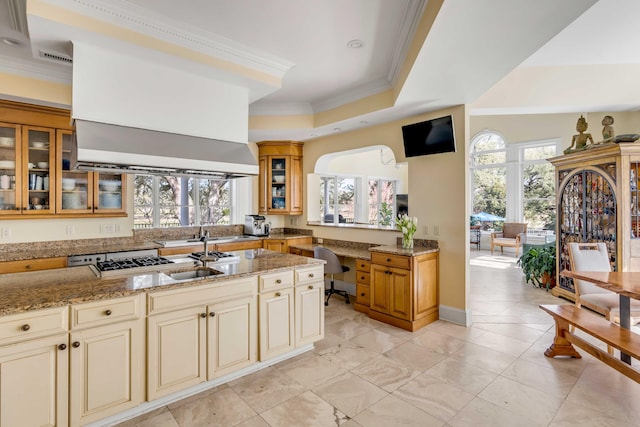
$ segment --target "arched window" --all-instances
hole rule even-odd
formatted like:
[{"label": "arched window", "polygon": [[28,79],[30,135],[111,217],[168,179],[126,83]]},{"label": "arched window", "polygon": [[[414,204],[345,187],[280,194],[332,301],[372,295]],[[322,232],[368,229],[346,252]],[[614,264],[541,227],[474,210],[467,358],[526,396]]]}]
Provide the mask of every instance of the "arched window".
[{"label": "arched window", "polygon": [[558,154],[559,140],[532,141],[508,144],[499,133],[492,131],[484,131],[473,138],[471,144],[471,165],[472,213],[484,212],[504,218],[508,221],[527,222],[531,231],[546,229],[553,230],[555,226],[556,211],[555,200],[555,181],[554,168],[546,159]]}]

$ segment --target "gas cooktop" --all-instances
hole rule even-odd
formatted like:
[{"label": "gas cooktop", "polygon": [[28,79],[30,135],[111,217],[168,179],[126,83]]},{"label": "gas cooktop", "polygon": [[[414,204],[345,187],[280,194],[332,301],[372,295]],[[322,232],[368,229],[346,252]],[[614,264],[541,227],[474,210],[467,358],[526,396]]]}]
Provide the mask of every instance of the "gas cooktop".
[{"label": "gas cooktop", "polygon": [[166,258],[158,256],[145,256],[139,257],[99,261],[95,264],[99,271],[107,271],[118,270],[141,267],[162,265],[167,264],[173,264],[174,262]]}]

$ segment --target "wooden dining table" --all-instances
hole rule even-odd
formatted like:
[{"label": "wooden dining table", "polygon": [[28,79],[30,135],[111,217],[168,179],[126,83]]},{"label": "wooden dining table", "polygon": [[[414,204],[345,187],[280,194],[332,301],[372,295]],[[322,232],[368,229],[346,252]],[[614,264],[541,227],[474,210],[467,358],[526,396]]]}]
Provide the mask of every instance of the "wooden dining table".
[{"label": "wooden dining table", "polygon": [[[617,293],[620,299],[620,326],[629,330],[631,326],[630,299],[632,298],[640,300],[640,272],[599,272],[577,271],[564,270],[559,274],[564,277],[569,277],[575,279],[584,280],[604,289]],[[631,359],[629,355],[622,353],[620,359],[629,364]]]}]

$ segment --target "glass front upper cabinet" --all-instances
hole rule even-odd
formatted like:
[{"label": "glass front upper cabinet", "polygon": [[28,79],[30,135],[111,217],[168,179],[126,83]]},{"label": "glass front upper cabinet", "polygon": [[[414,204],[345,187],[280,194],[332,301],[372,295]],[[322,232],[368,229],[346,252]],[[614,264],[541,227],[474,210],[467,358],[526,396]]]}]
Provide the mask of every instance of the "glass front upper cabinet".
[{"label": "glass front upper cabinet", "polygon": [[123,201],[125,192],[124,175],[107,173],[96,173],[94,175],[94,180],[97,181],[94,185],[94,190],[97,197],[94,197],[94,202],[98,212],[111,211],[122,211],[124,208]]},{"label": "glass front upper cabinet", "polygon": [[283,210],[287,208],[287,181],[286,177],[287,165],[286,158],[271,158],[271,169],[270,173],[271,177],[271,209],[281,209]]},{"label": "glass front upper cabinet", "polygon": [[54,203],[53,183],[55,179],[55,170],[54,129],[30,127],[26,126],[23,129],[23,152],[24,158],[23,167],[26,163],[26,168],[23,173],[23,194],[28,194],[27,198],[23,197],[23,210],[30,214],[51,214],[55,208]]},{"label": "glass front upper cabinet", "polygon": [[0,215],[15,214],[19,211],[21,204],[21,187],[16,185],[16,177],[20,177],[21,167],[20,130],[18,126],[9,124],[0,124]]},{"label": "glass front upper cabinet", "polygon": [[92,213],[93,209],[93,193],[92,172],[78,171],[71,170],[72,148],[73,141],[71,131],[58,131],[57,139],[58,141],[58,159],[57,166],[59,181],[57,184],[57,200],[58,202],[56,211],[59,213]]}]

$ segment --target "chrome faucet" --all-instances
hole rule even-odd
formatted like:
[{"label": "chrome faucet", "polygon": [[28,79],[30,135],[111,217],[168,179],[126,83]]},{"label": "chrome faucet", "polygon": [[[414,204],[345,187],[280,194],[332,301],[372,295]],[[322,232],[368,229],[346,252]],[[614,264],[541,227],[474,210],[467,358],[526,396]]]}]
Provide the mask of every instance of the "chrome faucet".
[{"label": "chrome faucet", "polygon": [[204,237],[209,237],[209,233],[208,229],[206,232],[204,229],[204,224],[201,224],[199,229],[199,233],[198,237],[201,239]]},{"label": "chrome faucet", "polygon": [[218,257],[215,255],[210,255],[208,251],[208,243],[209,239],[208,230],[203,237],[199,238],[201,239],[199,240],[203,242],[204,248],[204,253],[202,257],[200,257],[200,262],[202,262],[203,267],[207,267],[207,262],[214,262],[218,260]]}]

